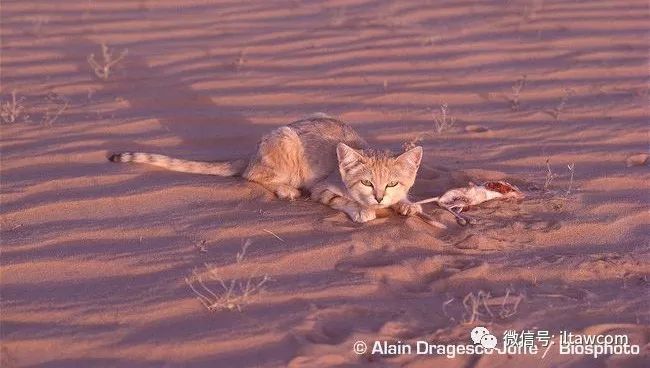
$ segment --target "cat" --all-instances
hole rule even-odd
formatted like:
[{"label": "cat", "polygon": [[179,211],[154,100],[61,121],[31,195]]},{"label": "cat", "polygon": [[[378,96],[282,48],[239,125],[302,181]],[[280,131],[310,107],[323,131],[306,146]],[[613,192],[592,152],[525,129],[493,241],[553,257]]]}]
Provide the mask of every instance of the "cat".
[{"label": "cat", "polygon": [[352,221],[362,223],[376,219],[376,209],[390,207],[401,215],[408,216],[422,213],[422,206],[409,201],[408,193],[415,180],[423,152],[421,147],[415,147],[399,155],[394,155],[389,152],[370,150],[366,142],[346,123],[323,113],[317,113],[274,130],[261,138],[256,151],[250,159],[225,162],[204,162],[183,160],[157,154],[134,152],[115,153],[109,156],[111,162],[131,162],[151,164],[175,171],[222,176],[239,176],[261,185],[274,193],[278,198],[292,200],[301,196],[301,189],[309,192],[312,199],[345,213]]}]

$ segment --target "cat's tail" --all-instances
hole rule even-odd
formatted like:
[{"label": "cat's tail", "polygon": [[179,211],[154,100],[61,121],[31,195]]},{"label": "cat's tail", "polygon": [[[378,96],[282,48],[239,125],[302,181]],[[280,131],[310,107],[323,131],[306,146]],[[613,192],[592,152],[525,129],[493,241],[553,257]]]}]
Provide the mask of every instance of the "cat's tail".
[{"label": "cat's tail", "polygon": [[117,163],[143,163],[161,167],[169,170],[190,173],[209,175],[226,176],[238,176],[242,174],[248,164],[248,160],[239,160],[219,162],[213,162],[193,161],[174,158],[168,156],[157,154],[137,152],[123,152],[121,153],[113,153],[108,156],[108,160]]}]

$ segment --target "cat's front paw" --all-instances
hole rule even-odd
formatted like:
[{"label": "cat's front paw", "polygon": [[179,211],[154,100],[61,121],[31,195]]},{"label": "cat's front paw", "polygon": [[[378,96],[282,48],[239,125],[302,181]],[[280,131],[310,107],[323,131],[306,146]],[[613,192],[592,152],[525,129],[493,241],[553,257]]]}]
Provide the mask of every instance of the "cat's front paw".
[{"label": "cat's front paw", "polygon": [[401,215],[406,216],[412,216],[422,212],[422,207],[420,204],[405,202],[399,202],[393,206],[393,209]]},{"label": "cat's front paw", "polygon": [[353,212],[350,216],[353,221],[359,223],[363,223],[376,219],[376,214],[375,210],[366,208],[361,208],[356,211]]}]

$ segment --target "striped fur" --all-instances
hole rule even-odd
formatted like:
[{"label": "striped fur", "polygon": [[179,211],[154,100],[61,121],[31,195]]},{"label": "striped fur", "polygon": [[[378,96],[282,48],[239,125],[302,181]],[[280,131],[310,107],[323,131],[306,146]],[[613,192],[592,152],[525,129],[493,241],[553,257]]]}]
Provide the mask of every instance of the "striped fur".
[{"label": "striped fur", "polygon": [[323,113],[318,113],[272,131],[260,140],[255,154],[247,160],[237,160],[229,162],[204,162],[183,160],[157,154],[134,152],[117,153],[110,156],[109,161],[144,163],[182,172],[223,176],[239,176],[262,185],[283,199],[294,199],[300,196],[303,190],[310,192],[312,199],[346,213],[353,221],[364,222],[375,219],[375,209],[389,207],[403,215],[411,215],[421,212],[421,207],[408,201],[407,194],[414,181],[422,155],[420,146],[396,156],[386,152],[378,152],[367,149],[367,143],[349,126],[341,121]]},{"label": "striped fur", "polygon": [[236,176],[242,173],[247,163],[245,160],[239,160],[228,162],[211,162],[193,161],[174,158],[168,156],[157,154],[137,152],[124,152],[112,154],[109,158],[110,161],[124,163],[144,163],[164,168],[173,171],[210,175],[225,176]]}]

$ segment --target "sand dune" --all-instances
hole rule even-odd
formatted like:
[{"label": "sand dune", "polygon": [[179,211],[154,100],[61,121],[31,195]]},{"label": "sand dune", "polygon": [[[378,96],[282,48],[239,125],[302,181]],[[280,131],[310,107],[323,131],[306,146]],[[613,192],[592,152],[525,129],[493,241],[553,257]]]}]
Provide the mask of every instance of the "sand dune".
[{"label": "sand dune", "polygon": [[[650,318],[647,157],[627,158],[648,153],[648,1],[426,1],[398,2],[371,0],[311,1],[7,1],[2,2],[1,94],[6,102],[14,89],[25,108],[13,123],[3,123],[0,143],[2,220],[1,355],[2,367],[159,366],[247,367],[442,366],[647,367]],[[344,215],[305,200],[283,203],[258,186],[241,180],[174,173],[143,166],[109,164],[105,152],[138,149],[191,159],[223,160],[250,154],[261,133],[316,111],[326,111],[352,124],[373,145],[398,150],[407,141],[424,146],[423,164],[411,196],[420,200],[472,181],[506,179],[518,185],[528,196],[523,202],[490,202],[468,213],[478,224],[460,228],[449,214],[430,204],[425,209],[449,228],[438,230],[417,219],[389,215],[364,225],[353,224]],[[543,360],[528,356],[385,356],[353,354],[355,340],[467,342],[470,328],[484,324],[498,336],[510,329],[626,334],[644,350],[640,356],[592,358],[551,353]],[[184,280],[200,275],[211,289],[222,290],[209,271],[226,281],[271,278],[240,310],[207,311]],[[101,43],[126,54],[105,82],[94,74],[86,58],[101,55]],[[454,125],[437,134],[433,118],[446,103]],[[467,300],[482,302],[472,317]],[[547,159],[554,176],[548,186]],[[567,165],[575,165],[572,183]]]}]

